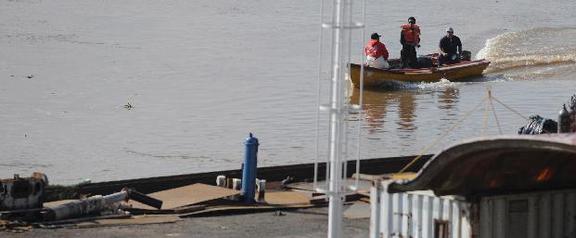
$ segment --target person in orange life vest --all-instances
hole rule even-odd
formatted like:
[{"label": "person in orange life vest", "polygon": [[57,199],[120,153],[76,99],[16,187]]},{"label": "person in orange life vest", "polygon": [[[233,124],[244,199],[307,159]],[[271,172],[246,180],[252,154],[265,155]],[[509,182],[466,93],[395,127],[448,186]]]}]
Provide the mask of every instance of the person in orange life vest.
[{"label": "person in orange life vest", "polygon": [[447,35],[443,37],[440,41],[439,45],[440,51],[439,61],[439,65],[445,64],[456,63],[460,61],[460,56],[462,53],[462,44],[460,38],[454,35],[454,30],[450,27],[446,28]]},{"label": "person in orange life vest", "polygon": [[402,25],[401,35],[400,42],[402,44],[401,57],[402,64],[404,68],[418,68],[417,62],[416,51],[416,47],[420,47],[420,29],[418,25],[416,25],[416,20],[414,17],[410,17],[407,24]]},{"label": "person in orange life vest", "polygon": [[389,53],[384,44],[379,41],[381,35],[375,33],[371,34],[371,40],[367,43],[364,49],[365,54],[367,59],[367,65],[374,68],[385,69],[389,68],[389,65],[387,61],[389,56]]}]

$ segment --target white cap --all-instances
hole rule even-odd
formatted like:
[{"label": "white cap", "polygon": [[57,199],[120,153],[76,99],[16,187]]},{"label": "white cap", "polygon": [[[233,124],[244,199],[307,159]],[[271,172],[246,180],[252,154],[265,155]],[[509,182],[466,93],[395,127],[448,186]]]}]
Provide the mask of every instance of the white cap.
[{"label": "white cap", "polygon": [[446,32],[452,32],[453,34],[454,31],[452,27],[448,27],[447,29],[446,27]]}]

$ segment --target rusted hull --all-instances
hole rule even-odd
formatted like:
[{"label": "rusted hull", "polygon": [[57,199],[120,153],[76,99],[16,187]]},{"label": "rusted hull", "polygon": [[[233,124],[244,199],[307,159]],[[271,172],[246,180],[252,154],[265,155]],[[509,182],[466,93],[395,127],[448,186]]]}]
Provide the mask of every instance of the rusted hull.
[{"label": "rusted hull", "polygon": [[[443,78],[447,79],[452,82],[464,80],[471,77],[476,77],[482,75],[482,73],[488,66],[491,62],[484,60],[478,60],[474,61],[468,61],[446,66],[429,68],[415,69],[397,69],[385,70],[364,66],[364,88],[376,88],[384,86],[392,82],[435,82],[439,81]],[[350,64],[350,77],[353,84],[356,88],[360,88],[360,77],[361,65],[357,64]]]}]

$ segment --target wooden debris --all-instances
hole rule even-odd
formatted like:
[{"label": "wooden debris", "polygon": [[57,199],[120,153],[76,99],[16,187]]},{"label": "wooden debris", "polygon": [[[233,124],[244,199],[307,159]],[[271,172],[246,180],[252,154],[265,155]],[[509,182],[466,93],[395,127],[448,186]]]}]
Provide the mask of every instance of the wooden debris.
[{"label": "wooden debris", "polygon": [[288,191],[280,191],[278,192],[270,192],[266,193],[265,200],[267,204],[272,205],[290,205],[301,204],[305,205],[306,204],[310,204],[310,199],[307,195],[300,192]]},{"label": "wooden debris", "polygon": [[220,206],[208,207],[204,210],[179,215],[183,218],[186,217],[202,216],[219,215],[225,215],[239,213],[262,212],[267,211],[271,211],[291,209],[309,208],[319,206],[316,204],[302,204],[280,205],[249,205],[227,206]]},{"label": "wooden debris", "polygon": [[178,214],[182,214],[194,212],[199,211],[206,209],[206,206],[204,205],[191,205],[189,206],[185,206],[177,208],[173,211]]},{"label": "wooden debris", "polygon": [[[231,196],[238,195],[240,191],[220,187],[197,183],[192,185],[156,192],[148,195],[152,197],[163,201],[162,209],[173,209],[184,206],[197,204],[203,202]],[[135,201],[129,201],[133,208],[148,209],[155,209],[153,208]]]},{"label": "wooden debris", "polygon": [[181,217],[200,216],[204,216],[220,214],[226,214],[241,213],[254,212],[271,211],[289,209],[294,209],[315,207],[324,204],[312,204],[310,201],[310,197],[304,193],[292,191],[275,191],[266,193],[265,203],[246,205],[239,203],[230,201],[229,204],[208,206],[205,209],[180,215]]},{"label": "wooden debris", "polygon": [[157,214],[157,215],[164,214],[184,214],[197,211],[204,210],[206,207],[206,205],[190,205],[188,206],[184,206],[173,209],[152,209],[130,208],[124,208],[124,210],[128,211],[132,214],[135,215],[139,215],[150,214],[148,215]]}]

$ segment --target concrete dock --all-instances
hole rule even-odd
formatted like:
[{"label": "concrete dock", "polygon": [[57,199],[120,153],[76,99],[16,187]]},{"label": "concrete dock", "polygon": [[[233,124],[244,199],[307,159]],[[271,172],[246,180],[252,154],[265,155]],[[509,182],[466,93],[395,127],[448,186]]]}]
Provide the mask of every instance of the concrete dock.
[{"label": "concrete dock", "polygon": [[[57,229],[40,229],[36,228],[21,233],[1,232],[0,237],[52,238],[79,237],[91,238],[136,237],[142,238],[151,237],[234,237],[242,238],[247,237],[291,237],[295,238],[314,237],[326,237],[328,221],[327,208],[316,208],[277,212],[269,212],[222,216],[185,218],[177,223],[145,225],[141,225],[72,229],[67,228]],[[344,219],[343,237],[368,237],[369,227],[369,219]]]}]

